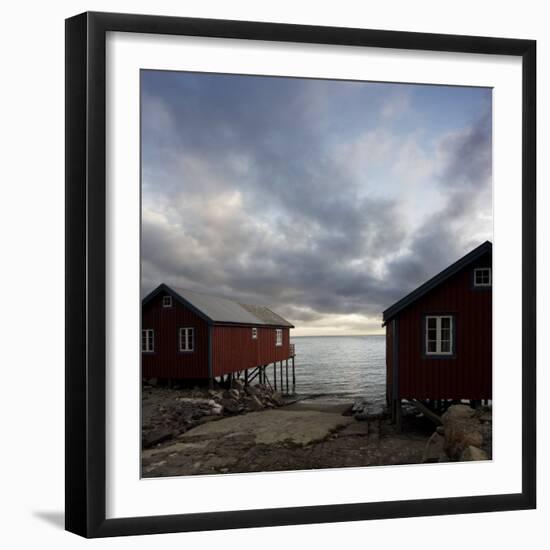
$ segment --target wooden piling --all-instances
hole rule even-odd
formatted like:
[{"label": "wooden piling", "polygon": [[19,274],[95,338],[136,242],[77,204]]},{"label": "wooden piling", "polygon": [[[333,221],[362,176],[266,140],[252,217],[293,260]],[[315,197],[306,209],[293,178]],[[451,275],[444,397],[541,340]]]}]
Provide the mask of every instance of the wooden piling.
[{"label": "wooden piling", "polygon": [[288,396],[289,392],[289,388],[288,365],[288,357],[285,362],[285,366],[286,384],[286,393]]},{"label": "wooden piling", "polygon": [[274,383],[274,389],[277,390],[277,366],[275,361],[273,364]]},{"label": "wooden piling", "polygon": [[292,393],[295,394],[296,379],[295,378],[295,359],[293,354],[292,359]]},{"label": "wooden piling", "polygon": [[401,432],[402,430],[402,404],[401,399],[397,399],[396,402],[396,428],[397,432]]}]

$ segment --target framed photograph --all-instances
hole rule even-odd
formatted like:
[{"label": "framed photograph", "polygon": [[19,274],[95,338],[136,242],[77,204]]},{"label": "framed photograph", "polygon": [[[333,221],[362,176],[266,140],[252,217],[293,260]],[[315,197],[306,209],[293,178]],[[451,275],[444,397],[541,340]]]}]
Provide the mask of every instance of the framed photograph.
[{"label": "framed photograph", "polygon": [[85,538],[526,509],[536,507],[536,351],[535,322],[536,44],[530,40],[89,12],[66,20],[66,529]]}]

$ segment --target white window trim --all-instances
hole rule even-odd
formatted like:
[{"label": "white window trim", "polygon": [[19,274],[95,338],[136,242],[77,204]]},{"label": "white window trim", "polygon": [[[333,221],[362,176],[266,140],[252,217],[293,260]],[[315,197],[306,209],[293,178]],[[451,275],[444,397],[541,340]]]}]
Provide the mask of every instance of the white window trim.
[{"label": "white window trim", "polygon": [[278,348],[279,347],[283,345],[283,336],[282,329],[275,329],[275,344]]},{"label": "white window trim", "polygon": [[[163,296],[162,299],[162,307],[164,308],[168,308],[173,307],[173,297],[168,295],[169,296]],[[168,303],[166,303],[166,299],[168,299]]]},{"label": "white window trim", "polygon": [[[454,315],[427,315],[425,318],[425,354],[432,356],[450,356],[454,355]],[[441,351],[441,345],[442,341],[441,334],[441,320],[445,318],[450,319],[450,327],[449,325],[450,333],[450,346],[449,351]],[[436,351],[429,351],[428,338],[428,327],[429,319],[436,319]]]},{"label": "white window trim", "polygon": [[[150,353],[154,352],[154,329],[142,329],[142,352],[146,353]],[[143,343],[143,338],[145,335],[145,348],[144,350]],[[150,349],[149,348],[149,343],[151,344]],[[150,338],[149,340],[149,336],[150,334]]]},{"label": "white window trim", "polygon": [[[180,327],[178,334],[178,348],[180,352],[193,352],[195,349],[194,345],[195,343],[195,331],[194,327]],[[188,336],[188,331],[190,331],[192,335],[192,347],[187,349]],[[185,332],[185,337],[182,343],[182,333],[182,332]],[[185,345],[185,347],[181,347],[183,342]]]},{"label": "white window trim", "polygon": [[[492,286],[492,268],[488,267],[481,267],[479,268],[475,268],[474,271],[474,286],[477,287],[488,287]],[[488,271],[489,274],[488,283],[478,283],[477,280],[477,272]]]},{"label": "white window trim", "polygon": [[252,339],[257,339],[258,335],[257,329],[256,327],[252,327],[251,331],[252,335]]}]

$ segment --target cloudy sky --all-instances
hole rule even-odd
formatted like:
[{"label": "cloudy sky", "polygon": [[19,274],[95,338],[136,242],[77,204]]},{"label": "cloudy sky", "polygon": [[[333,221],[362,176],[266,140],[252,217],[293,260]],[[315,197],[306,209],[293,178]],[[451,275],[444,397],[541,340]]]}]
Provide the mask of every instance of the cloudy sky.
[{"label": "cloudy sky", "polygon": [[369,334],[381,332],[381,311],[484,240],[492,240],[491,142],[491,90],[487,89],[155,71],[142,71],[142,293],[163,283],[270,306],[297,326],[294,335],[323,334]]}]

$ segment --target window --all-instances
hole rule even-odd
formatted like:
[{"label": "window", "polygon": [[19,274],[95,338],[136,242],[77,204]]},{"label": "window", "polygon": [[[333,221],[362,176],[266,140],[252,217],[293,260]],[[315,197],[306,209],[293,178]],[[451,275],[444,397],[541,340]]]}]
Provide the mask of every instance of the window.
[{"label": "window", "polygon": [[194,351],[194,328],[187,327],[185,328],[179,328],[179,352],[187,352]]},{"label": "window", "polygon": [[163,296],[162,302],[162,306],[165,308],[168,308],[173,306],[173,301],[172,296]]},{"label": "window", "polygon": [[255,328],[252,328],[252,339],[257,339],[257,328],[253,327]]},{"label": "window", "polygon": [[425,347],[426,355],[451,355],[454,353],[453,330],[453,324],[454,320],[453,316],[426,316],[426,336]]},{"label": "window", "polygon": [[276,329],[276,346],[282,346],[283,342],[282,331],[282,329]]},{"label": "window", "polygon": [[154,329],[142,329],[142,352],[154,352]]},{"label": "window", "polygon": [[487,287],[492,285],[492,277],[491,268],[475,268],[474,271],[474,286],[479,287]]}]

